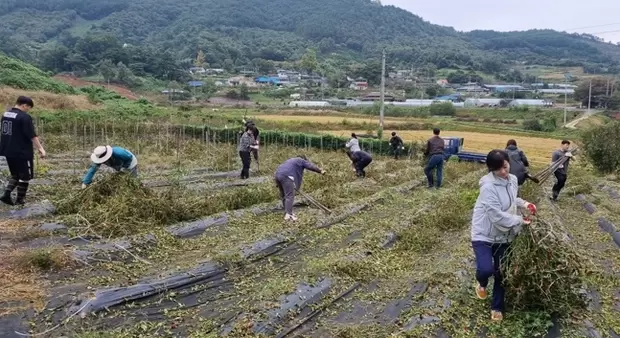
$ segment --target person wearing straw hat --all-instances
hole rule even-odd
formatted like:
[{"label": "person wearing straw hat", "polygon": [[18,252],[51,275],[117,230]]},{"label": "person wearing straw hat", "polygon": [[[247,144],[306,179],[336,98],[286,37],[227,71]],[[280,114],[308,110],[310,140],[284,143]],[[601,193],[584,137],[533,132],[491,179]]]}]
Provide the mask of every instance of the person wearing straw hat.
[{"label": "person wearing straw hat", "polygon": [[92,181],[95,174],[101,165],[104,164],[118,171],[128,171],[132,176],[137,177],[137,168],[138,162],[136,157],[129,151],[121,147],[108,145],[104,146],[100,146],[96,147],[91,155],[92,164],[83,179],[82,188],[86,188]]},{"label": "person wearing straw hat", "polygon": [[508,153],[502,150],[493,150],[486,156],[486,165],[489,172],[479,180],[480,191],[474,207],[471,226],[471,238],[476,264],[476,277],[475,294],[480,299],[487,299],[487,288],[490,278],[494,276],[494,285],[492,293],[491,314],[491,321],[501,321],[503,316],[505,292],[500,265],[506,256],[511,243],[524,225],[530,225],[530,220],[519,213],[519,208],[528,210],[531,215],[536,214],[536,206],[518,197],[517,198],[518,184],[516,176],[510,174],[510,159]]},{"label": "person wearing straw hat", "polygon": [[327,172],[312,163],[303,155],[286,160],[276,169],[275,176],[276,185],[279,190],[285,212],[284,221],[296,221],[297,217],[293,212],[293,208],[295,193],[295,191],[300,189],[302,184],[303,176],[305,169],[313,171],[323,175]]}]

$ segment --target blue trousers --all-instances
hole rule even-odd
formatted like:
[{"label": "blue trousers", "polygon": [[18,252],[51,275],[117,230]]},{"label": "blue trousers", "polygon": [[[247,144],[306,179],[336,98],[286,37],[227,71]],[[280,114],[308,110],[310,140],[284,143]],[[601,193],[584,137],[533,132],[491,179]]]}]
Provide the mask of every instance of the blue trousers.
[{"label": "blue trousers", "polygon": [[[428,181],[428,186],[431,187],[436,186],[438,189],[441,185],[443,176],[443,172],[444,158],[443,154],[435,154],[430,157],[424,171]],[[437,180],[434,182],[433,171],[436,168],[437,176]]]},{"label": "blue trousers", "polygon": [[492,302],[491,309],[497,311],[503,311],[504,309],[505,290],[503,284],[503,280],[500,268],[500,262],[504,259],[510,244],[496,244],[478,241],[473,241],[472,245],[476,260],[476,278],[481,287],[487,288],[490,276],[494,276],[494,287],[492,293]]}]

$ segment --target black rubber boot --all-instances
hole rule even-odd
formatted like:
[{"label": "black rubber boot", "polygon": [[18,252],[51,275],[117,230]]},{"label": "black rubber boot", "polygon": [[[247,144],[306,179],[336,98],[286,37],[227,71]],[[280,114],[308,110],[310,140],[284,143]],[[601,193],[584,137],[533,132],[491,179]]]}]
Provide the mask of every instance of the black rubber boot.
[{"label": "black rubber boot", "polygon": [[17,197],[15,203],[15,205],[24,205],[25,203],[25,197],[29,186],[29,182],[18,182],[17,187]]},{"label": "black rubber boot", "polygon": [[11,206],[15,205],[13,201],[11,196],[11,192],[7,190],[4,193],[0,199],[0,201],[8,205],[12,205]]}]

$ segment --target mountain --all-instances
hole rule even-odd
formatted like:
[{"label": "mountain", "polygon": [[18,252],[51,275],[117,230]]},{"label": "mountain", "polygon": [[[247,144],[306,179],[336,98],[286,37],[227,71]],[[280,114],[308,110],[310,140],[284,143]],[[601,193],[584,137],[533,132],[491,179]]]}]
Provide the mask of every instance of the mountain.
[{"label": "mountain", "polygon": [[[495,73],[516,62],[556,66],[582,66],[593,72],[617,73],[620,69],[620,47],[588,35],[569,34],[548,30],[502,33],[491,31],[457,32],[452,28],[432,24],[409,12],[393,6],[383,6],[372,0],[191,0],[177,1],[154,0],[3,0],[0,4],[0,51],[55,71],[86,70],[104,59],[127,65],[136,73],[150,73],[162,78],[172,78],[178,68],[169,64],[188,65],[201,49],[204,53],[206,62],[211,66],[231,69],[268,62],[298,61],[309,48],[317,49],[320,58],[338,60],[336,64],[362,62],[379,58],[384,47],[393,67],[409,67],[429,64],[439,68],[456,67]],[[154,60],[153,54],[166,60]]]}]

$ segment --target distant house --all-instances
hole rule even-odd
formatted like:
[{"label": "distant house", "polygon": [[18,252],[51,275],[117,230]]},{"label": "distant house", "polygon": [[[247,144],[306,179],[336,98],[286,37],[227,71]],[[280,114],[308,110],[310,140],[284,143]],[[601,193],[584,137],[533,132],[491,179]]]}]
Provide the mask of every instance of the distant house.
[{"label": "distant house", "polygon": [[501,105],[502,99],[482,99],[470,98],[465,100],[464,105],[466,107],[498,107]]},{"label": "distant house", "polygon": [[302,94],[296,93],[292,94],[290,94],[290,98],[293,99],[300,99],[301,95]]},{"label": "distant house", "polygon": [[537,89],[537,92],[544,94],[562,94],[573,95],[575,91],[574,89],[569,89],[555,88],[553,89]]},{"label": "distant house", "polygon": [[165,90],[164,90],[160,93],[167,95],[172,93],[173,94],[182,94],[186,92],[184,90],[176,89],[167,89]]},{"label": "distant house", "polygon": [[554,102],[547,100],[525,99],[515,99],[517,100],[512,100],[508,105],[513,107],[518,106],[523,106],[542,107],[552,107]]},{"label": "distant house", "polygon": [[281,82],[279,77],[261,76],[254,78],[255,83],[262,84],[279,85],[280,83]]},{"label": "distant house", "polygon": [[352,83],[351,83],[349,87],[351,89],[360,91],[363,90],[367,90],[369,86],[368,82],[364,81],[356,81]]},{"label": "distant house", "polygon": [[445,87],[449,86],[449,81],[446,79],[440,79],[436,81],[436,84],[440,86]]},{"label": "distant house", "polygon": [[485,85],[484,87],[488,88],[490,90],[495,93],[503,93],[516,91],[517,92],[524,91],[526,90],[523,86],[519,85]]},{"label": "distant house", "polygon": [[225,70],[224,69],[212,68],[208,68],[210,69],[206,69],[206,73],[211,74],[221,74],[225,72]]},{"label": "distant house", "polygon": [[188,69],[191,74],[198,74],[202,75],[206,74],[206,71],[204,67],[192,67]]},{"label": "distant house", "polygon": [[235,87],[244,84],[249,87],[255,87],[256,83],[250,79],[245,77],[246,76],[235,76],[237,77],[232,77],[227,80],[228,86]]},{"label": "distant house", "polygon": [[[382,95],[378,92],[372,92],[361,98],[361,101],[380,101]],[[384,96],[384,101],[387,101],[391,102],[396,100],[394,96],[386,93]]]},{"label": "distant house", "polygon": [[323,101],[291,101],[289,104],[290,107],[323,107],[330,106],[329,102]]},{"label": "distant house", "polygon": [[487,92],[490,90],[489,89],[479,85],[476,83],[468,83],[464,86],[460,87],[456,89],[456,91],[461,92]]},{"label": "distant house", "polygon": [[189,87],[200,87],[204,86],[204,82],[200,81],[189,81],[188,84]]}]

